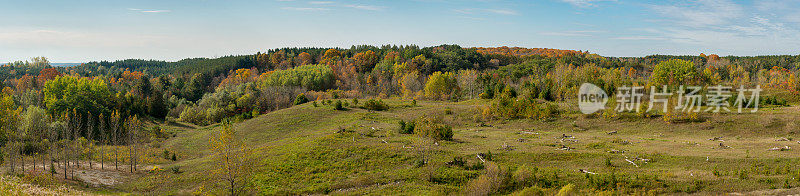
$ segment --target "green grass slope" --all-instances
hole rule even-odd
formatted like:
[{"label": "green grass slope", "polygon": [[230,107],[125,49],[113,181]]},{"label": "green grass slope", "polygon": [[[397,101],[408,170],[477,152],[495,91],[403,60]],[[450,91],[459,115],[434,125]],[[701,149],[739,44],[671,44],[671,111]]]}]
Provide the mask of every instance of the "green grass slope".
[{"label": "green grass slope", "polygon": [[[337,112],[329,106],[306,104],[273,112],[235,124],[239,137],[255,150],[256,169],[251,181],[254,194],[289,194],[380,195],[390,194],[429,195],[466,193],[476,185],[469,182],[487,173],[476,154],[491,153],[502,174],[510,179],[496,192],[505,194],[536,189],[553,195],[568,184],[574,184],[583,192],[620,191],[627,193],[712,193],[745,192],[775,188],[790,188],[800,185],[800,155],[794,151],[767,151],[773,147],[800,147],[796,141],[776,141],[782,137],[797,139],[798,107],[764,109],[756,114],[707,115],[708,121],[700,123],[668,124],[659,118],[623,119],[610,120],[582,115],[569,110],[556,121],[513,120],[477,121],[485,102],[480,100],[460,102],[420,102],[418,106],[410,106],[410,101],[386,100],[392,107],[389,111],[372,112],[355,108]],[[164,168],[180,167],[180,172],[159,172],[142,176],[137,180],[115,187],[125,191],[146,194],[164,194],[217,193],[221,189],[210,172],[214,166],[210,163],[209,136],[221,127],[209,126],[184,131],[164,143],[163,147],[180,155],[179,162],[160,166]],[[399,134],[397,122],[401,120],[409,121],[425,115],[443,116],[443,122],[454,127],[454,139],[433,144],[415,135]],[[465,160],[464,167],[446,164],[456,158]],[[565,135],[573,136],[575,141],[559,139]],[[711,141],[712,137],[722,137],[724,141]],[[427,164],[420,164],[424,157],[430,158]],[[720,142],[733,148],[719,148]],[[558,150],[565,145],[573,150]],[[586,174],[579,170],[589,171],[596,174]]]}]

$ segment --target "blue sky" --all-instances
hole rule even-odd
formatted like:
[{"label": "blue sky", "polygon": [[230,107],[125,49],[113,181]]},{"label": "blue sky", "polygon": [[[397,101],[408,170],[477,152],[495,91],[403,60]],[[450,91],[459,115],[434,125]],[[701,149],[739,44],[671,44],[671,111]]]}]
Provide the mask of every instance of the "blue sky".
[{"label": "blue sky", "polygon": [[779,1],[775,0],[736,1],[730,0],[658,1],[602,0],[538,0],[534,1],[504,0],[202,0],[151,0],[129,1],[101,0],[22,0],[18,1],[0,0],[0,62],[24,60],[34,56],[46,56],[53,62],[83,62],[97,60],[116,60],[129,58],[175,60],[192,57],[216,57],[235,54],[249,54],[281,47],[348,47],[352,45],[414,44],[422,46],[457,44],[464,46],[511,46],[586,50],[606,56],[642,56],[652,54],[705,54],[737,55],[800,54],[800,0]]}]

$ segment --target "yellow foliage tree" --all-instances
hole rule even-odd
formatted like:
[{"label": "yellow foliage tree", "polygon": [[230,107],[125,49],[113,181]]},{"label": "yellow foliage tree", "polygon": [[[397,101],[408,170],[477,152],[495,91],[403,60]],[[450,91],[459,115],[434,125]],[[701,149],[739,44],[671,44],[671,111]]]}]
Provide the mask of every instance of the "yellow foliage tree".
[{"label": "yellow foliage tree", "polygon": [[249,177],[251,173],[251,165],[249,157],[250,151],[237,135],[236,131],[233,126],[229,121],[224,121],[221,130],[213,135],[210,142],[213,155],[214,172],[222,182],[226,188],[229,195],[240,195],[245,194],[245,188]]}]

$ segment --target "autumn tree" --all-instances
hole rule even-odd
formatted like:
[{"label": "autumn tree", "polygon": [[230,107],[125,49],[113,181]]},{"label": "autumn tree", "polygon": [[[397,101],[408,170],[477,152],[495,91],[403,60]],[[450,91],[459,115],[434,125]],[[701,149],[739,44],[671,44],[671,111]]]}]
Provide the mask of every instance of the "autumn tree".
[{"label": "autumn tree", "polygon": [[11,92],[10,88],[6,87],[0,95],[0,137],[2,137],[2,143],[5,143],[5,150],[7,155],[9,159],[6,161],[10,163],[13,174],[15,165],[14,166],[15,160],[20,151],[19,147],[19,143],[17,141],[17,130],[16,125],[19,119],[19,115],[21,111],[21,108],[17,108],[14,104],[14,102],[11,95],[6,93]]},{"label": "autumn tree", "polygon": [[312,64],[313,62],[313,57],[308,53],[304,52],[300,54],[299,54],[297,58],[297,60],[299,60],[300,65],[305,65]]},{"label": "autumn tree", "polygon": [[37,77],[37,85],[39,85],[39,88],[43,88],[45,83],[50,80],[54,79],[59,76],[63,76],[62,75],[59,71],[54,68],[45,68],[47,69],[42,69]]},{"label": "autumn tree", "polygon": [[457,98],[457,96],[460,91],[455,74],[450,72],[443,73],[441,72],[435,72],[430,75],[428,80],[424,88],[426,97],[431,99],[442,100],[449,100],[453,98]]},{"label": "autumn tree", "polygon": [[258,67],[266,68],[268,70],[272,69],[272,65],[274,65],[270,62],[269,55],[266,53],[264,53],[258,52],[255,57],[256,59],[256,63]]},{"label": "autumn tree", "polygon": [[333,64],[337,61],[341,59],[341,54],[339,50],[335,49],[328,49],[324,54],[320,63],[328,65],[332,65]]},{"label": "autumn tree", "polygon": [[369,50],[368,51],[355,54],[353,57],[354,64],[357,68],[363,72],[371,71],[374,66],[378,63],[379,58],[373,51]]},{"label": "autumn tree", "polygon": [[471,98],[475,98],[478,94],[480,92],[479,87],[478,83],[477,85],[477,80],[480,74],[478,71],[474,70],[460,70],[458,73],[458,77],[457,79],[459,88],[463,90],[463,92],[467,97]]},{"label": "autumn tree", "polygon": [[245,194],[245,189],[247,181],[251,173],[252,164],[249,156],[250,150],[239,137],[231,122],[226,120],[222,124],[222,128],[212,136],[210,143],[213,154],[212,157],[215,169],[214,172],[222,182],[226,188],[229,195],[240,195]]}]

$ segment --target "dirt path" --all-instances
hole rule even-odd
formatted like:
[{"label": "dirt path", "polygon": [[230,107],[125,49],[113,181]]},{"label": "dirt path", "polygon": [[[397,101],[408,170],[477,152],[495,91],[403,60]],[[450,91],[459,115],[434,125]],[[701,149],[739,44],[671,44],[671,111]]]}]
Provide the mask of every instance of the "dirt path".
[{"label": "dirt path", "polygon": [[[115,170],[113,163],[111,164],[106,163],[104,169],[101,168],[99,163],[93,162],[91,170],[88,162],[80,162],[80,168],[75,169],[74,174],[76,180],[87,183],[94,186],[111,186],[122,183],[130,179],[132,174],[129,171],[129,165],[123,165],[121,164],[118,166],[119,170]],[[53,175],[58,179],[64,179],[64,171],[63,164],[61,168],[56,163],[56,174]],[[50,170],[50,164],[47,165],[44,171],[40,164],[35,167],[35,171],[39,172],[46,171],[48,174]],[[138,172],[147,171],[143,169],[153,168],[152,166],[140,166]],[[34,169],[30,164],[25,166],[25,171],[29,172]],[[72,181],[72,171],[68,170],[67,173],[67,178]]]}]

